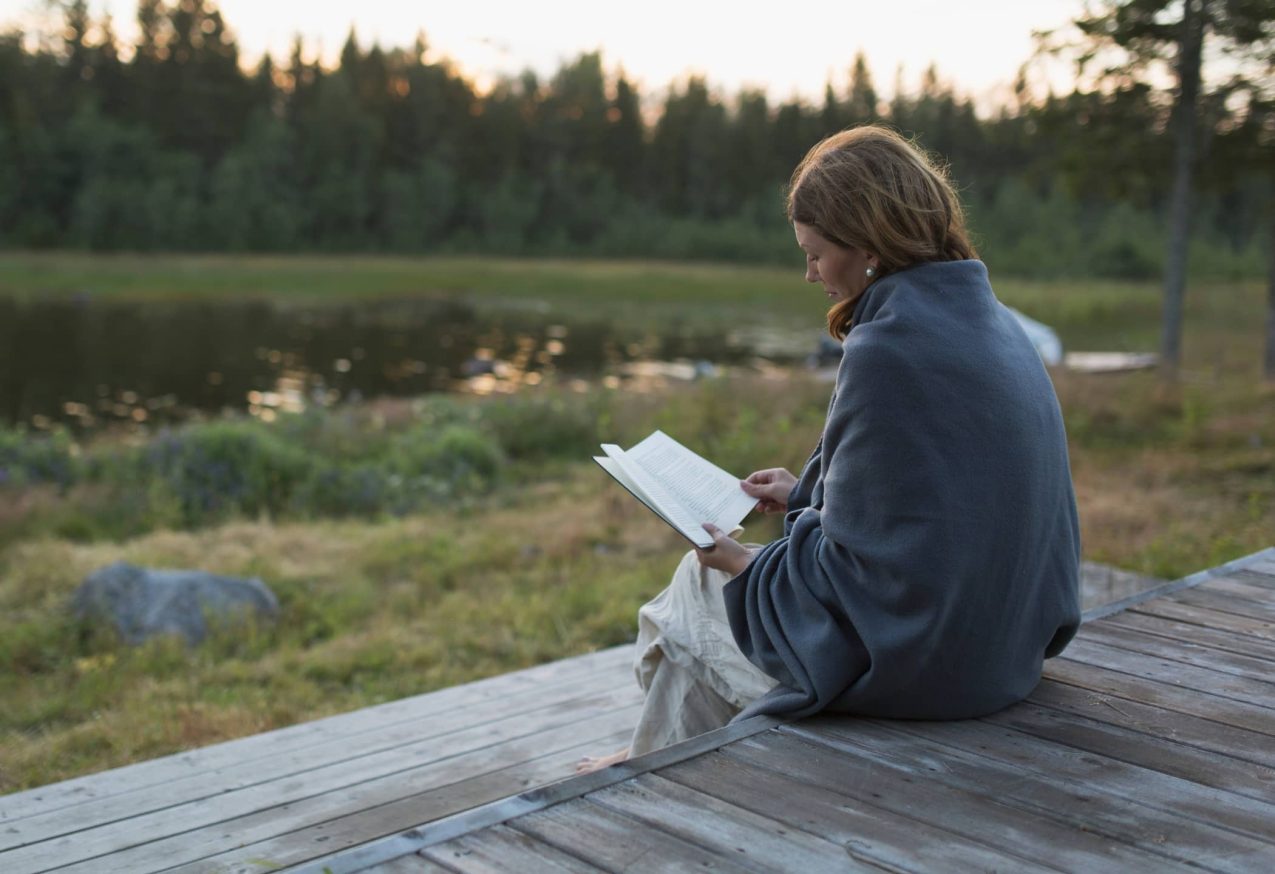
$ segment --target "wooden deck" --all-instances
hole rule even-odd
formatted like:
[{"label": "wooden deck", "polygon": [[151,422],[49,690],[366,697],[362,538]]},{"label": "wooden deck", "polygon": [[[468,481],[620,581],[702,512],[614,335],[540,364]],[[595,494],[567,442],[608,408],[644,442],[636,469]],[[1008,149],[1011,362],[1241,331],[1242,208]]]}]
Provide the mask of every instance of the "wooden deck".
[{"label": "wooden deck", "polygon": [[842,872],[863,870],[1172,871],[1275,871],[1275,548],[1094,612],[1064,656],[1047,664],[1046,679],[1027,701],[984,719],[942,723],[823,717],[787,724],[765,718],[733,726],[587,777],[569,779],[302,866],[301,871],[427,872],[685,870]]},{"label": "wooden deck", "polygon": [[294,864],[569,776],[581,755],[622,748],[631,734],[641,700],[631,669],[632,646],[624,646],[485,680],[10,795],[0,797],[0,874],[46,872],[98,874],[170,871],[266,871]]},{"label": "wooden deck", "polygon": [[[722,868],[733,870],[981,869],[1132,870],[1201,866],[1218,870],[1275,871],[1275,548],[1160,589],[1152,599],[1098,610],[1029,701],[986,719],[957,723],[917,723],[835,718],[784,724],[766,718],[736,725],[587,777],[569,777],[578,756],[624,745],[640,705],[626,646],[0,798],[0,874],[46,872],[259,872],[287,868],[310,871],[498,871]],[[1137,581],[1111,578],[1096,583],[1106,596]]]}]

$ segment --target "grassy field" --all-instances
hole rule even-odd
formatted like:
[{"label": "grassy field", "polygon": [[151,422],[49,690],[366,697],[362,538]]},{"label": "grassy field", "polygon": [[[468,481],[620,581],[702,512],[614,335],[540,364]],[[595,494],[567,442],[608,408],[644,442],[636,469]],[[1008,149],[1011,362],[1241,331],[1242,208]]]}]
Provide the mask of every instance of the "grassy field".
[{"label": "grassy field", "polygon": [[799,253],[794,244],[794,269],[638,261],[538,260],[472,257],[298,256],[158,256],[66,254],[0,254],[0,294],[26,298],[49,295],[84,295],[136,300],[256,298],[313,302],[416,296],[461,298],[479,307],[562,307],[577,315],[605,314],[623,318],[722,317],[723,311],[738,312],[738,306],[793,311],[818,319],[821,301],[817,295],[803,294]]},{"label": "grassy field", "polygon": [[[509,477],[484,496],[399,517],[300,521],[241,519],[189,531],[162,527],[121,540],[68,538],[36,523],[0,550],[0,793],[465,681],[631,639],[636,607],[660,589],[683,548],[679,540],[596,471],[580,446],[579,461],[554,460]],[[1275,392],[1259,382],[1263,290],[1257,284],[1190,288],[1183,381],[1167,387],[1148,372],[1100,375],[1054,373],[1068,427],[1086,557],[1159,576],[1176,577],[1275,544]],[[461,295],[490,306],[537,305],[660,322],[682,312],[731,325],[799,317],[819,326],[822,297],[792,272],[667,264],[497,261],[488,259],[174,258],[1,255],[0,295],[95,294],[133,297],[255,295],[276,297],[426,294]],[[772,464],[799,465],[817,436],[829,386],[808,376],[743,375],[600,403],[599,431],[625,444],[661,426],[739,472]],[[87,572],[115,560],[260,576],[274,588],[284,609],[278,626],[243,637],[220,636],[195,651],[161,641],[130,650],[101,635],[86,635],[65,617],[66,600]],[[1001,299],[1058,328],[1068,349],[1154,350],[1159,292],[1151,286],[1032,283],[996,280]],[[43,488],[0,491],[0,524],[74,498]],[[369,404],[369,418],[410,423],[421,407],[407,401]],[[748,538],[768,539],[774,521],[749,529]]]},{"label": "grassy field", "polygon": [[[801,256],[795,245],[792,268],[663,262],[445,257],[421,258],[370,256],[251,256],[97,255],[77,253],[0,253],[0,297],[28,299],[57,295],[139,300],[257,298],[346,302],[357,299],[417,296],[461,298],[479,307],[550,307],[584,315],[600,314],[649,322],[666,322],[689,316],[737,327],[772,319],[818,325],[827,301],[803,280]],[[1065,342],[1100,342],[1103,348],[1153,348],[1160,295],[1152,285],[1099,281],[1070,285],[993,277],[1000,298],[1059,329]],[[1206,292],[1249,299],[1257,286],[1214,286]],[[1229,318],[1236,309],[1229,300],[1220,310]],[[1193,300],[1200,311],[1213,312],[1207,301]]]}]

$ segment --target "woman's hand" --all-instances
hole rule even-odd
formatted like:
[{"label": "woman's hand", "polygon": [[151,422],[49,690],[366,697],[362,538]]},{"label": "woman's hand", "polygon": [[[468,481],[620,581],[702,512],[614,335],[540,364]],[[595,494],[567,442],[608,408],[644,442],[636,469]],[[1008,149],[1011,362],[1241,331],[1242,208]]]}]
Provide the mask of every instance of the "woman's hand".
[{"label": "woman's hand", "polygon": [[699,560],[703,566],[720,570],[736,576],[747,567],[752,558],[754,551],[732,539],[711,523],[703,523],[703,528],[713,537],[714,546],[708,549],[695,549]]},{"label": "woman's hand", "polygon": [[782,468],[773,468],[754,472],[740,483],[746,494],[757,499],[756,511],[767,514],[784,513],[787,509],[787,498],[798,480],[793,474]]}]

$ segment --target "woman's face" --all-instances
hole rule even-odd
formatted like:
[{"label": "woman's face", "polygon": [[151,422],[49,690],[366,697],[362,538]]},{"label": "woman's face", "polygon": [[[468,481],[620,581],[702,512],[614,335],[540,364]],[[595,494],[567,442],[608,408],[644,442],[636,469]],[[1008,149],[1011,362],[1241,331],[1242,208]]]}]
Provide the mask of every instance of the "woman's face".
[{"label": "woman's face", "polygon": [[857,299],[872,281],[866,272],[869,267],[879,269],[879,258],[854,247],[844,247],[828,240],[810,226],[799,222],[793,222],[797,242],[806,255],[806,280],[812,283],[821,282],[828,297],[833,304]]}]

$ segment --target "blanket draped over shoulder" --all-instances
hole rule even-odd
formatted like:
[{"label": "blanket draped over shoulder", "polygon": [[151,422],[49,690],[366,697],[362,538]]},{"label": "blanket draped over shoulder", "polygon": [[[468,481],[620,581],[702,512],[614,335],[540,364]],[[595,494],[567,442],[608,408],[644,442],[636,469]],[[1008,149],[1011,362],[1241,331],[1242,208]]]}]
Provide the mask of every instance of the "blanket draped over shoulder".
[{"label": "blanket draped over shoulder", "polygon": [[723,592],[733,633],[744,655],[780,685],[742,711],[738,719],[762,713],[799,717],[825,709],[891,718],[957,719],[986,714],[1026,697],[1040,679],[1043,658],[1059,654],[1078,627],[1079,534],[1062,418],[1049,375],[1014,316],[995,298],[980,260],[922,264],[882,278],[865,291],[848,334],[823,435],[790,497],[783,537],[765,546]]}]

